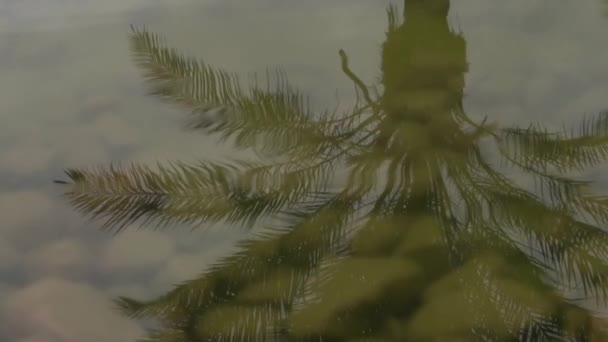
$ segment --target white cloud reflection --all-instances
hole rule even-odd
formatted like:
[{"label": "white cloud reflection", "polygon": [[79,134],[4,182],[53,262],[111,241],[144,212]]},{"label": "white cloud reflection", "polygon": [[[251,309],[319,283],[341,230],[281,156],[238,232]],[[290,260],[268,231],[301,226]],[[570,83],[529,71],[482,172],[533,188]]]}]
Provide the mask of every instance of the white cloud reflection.
[{"label": "white cloud reflection", "polygon": [[67,342],[82,342],[133,341],[143,333],[136,323],[117,315],[115,310],[104,293],[87,284],[74,282],[56,277],[49,277],[33,283],[24,288],[12,292],[2,307],[2,319],[7,327],[8,333],[12,340],[37,340]]},{"label": "white cloud reflection", "polygon": [[102,1],[94,0],[2,0],[0,4],[0,30],[14,31],[19,29],[36,30],[45,30],[94,24],[123,13],[137,10],[147,6],[180,5],[192,3],[192,0],[106,0]]},{"label": "white cloud reflection", "polygon": [[101,257],[101,268],[110,276],[114,273],[129,272],[138,271],[142,269],[159,268],[175,251],[175,242],[168,235],[153,231],[127,229],[123,233],[118,235],[109,242],[106,246]]}]

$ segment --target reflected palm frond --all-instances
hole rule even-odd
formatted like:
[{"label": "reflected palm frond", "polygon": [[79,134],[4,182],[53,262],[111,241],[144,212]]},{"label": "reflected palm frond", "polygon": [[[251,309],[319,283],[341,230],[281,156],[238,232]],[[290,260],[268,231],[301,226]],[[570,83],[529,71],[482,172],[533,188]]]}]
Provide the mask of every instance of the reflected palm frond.
[{"label": "reflected palm frond", "polygon": [[72,188],[66,195],[73,206],[94,219],[106,219],[102,228],[120,230],[139,221],[144,226],[155,224],[157,228],[178,224],[198,224],[223,222],[253,224],[259,217],[281,213],[288,214],[290,208],[300,205],[313,204],[329,197],[327,189],[332,170],[326,167],[320,167],[304,169],[290,168],[283,165],[274,166],[241,161],[219,163],[202,162],[197,165],[174,163],[167,166],[158,165],[156,169],[143,165],[134,164],[127,167],[112,165],[106,168],[88,169],[68,169],[66,173],[71,182]]},{"label": "reflected palm frond", "polygon": [[176,50],[166,47],[160,37],[144,29],[140,30],[133,28],[131,39],[131,46],[136,63],[143,69],[146,80],[152,94],[175,103],[181,104],[192,111],[188,126],[209,133],[219,133],[222,139],[234,138],[235,145],[242,148],[256,146],[269,153],[278,154],[288,153],[297,154],[299,159],[304,155],[317,155],[319,149],[332,147],[326,145],[331,141],[332,131],[338,128],[335,123],[338,111],[328,111],[321,113],[312,113],[308,97],[293,87],[282,70],[268,71],[263,80],[258,80],[256,75],[245,87],[237,75],[220,69],[214,69],[201,61],[183,56]]},{"label": "reflected palm frond", "polygon": [[548,132],[537,125],[533,125],[525,129],[517,128],[503,129],[500,132],[502,138],[498,140],[504,149],[504,153],[510,157],[509,161],[528,170],[532,169],[542,172],[551,166],[561,172],[567,172],[573,169],[581,170],[604,162],[608,157],[608,113],[603,113],[589,120],[584,120],[578,129],[572,128],[570,132],[554,133]]}]

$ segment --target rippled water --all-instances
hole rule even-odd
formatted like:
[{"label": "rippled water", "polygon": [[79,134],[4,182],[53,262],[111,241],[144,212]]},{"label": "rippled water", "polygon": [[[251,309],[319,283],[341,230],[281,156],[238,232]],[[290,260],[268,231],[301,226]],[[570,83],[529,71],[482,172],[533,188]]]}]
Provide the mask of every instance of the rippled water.
[{"label": "rippled water", "polygon": [[[146,336],[145,327],[162,328],[161,333],[174,334],[161,341],[243,340],[549,340],[556,337],[603,340],[606,279],[606,124],[600,113],[607,108],[607,22],[602,1],[512,1],[493,5],[482,1],[452,3],[447,16],[437,10],[448,1],[410,1],[403,20],[403,3],[387,16],[388,1],[0,1],[0,340],[25,341],[133,341]],[[157,67],[184,68],[161,57],[158,47],[174,47],[180,56],[199,58],[216,70],[219,68],[240,74],[244,97],[209,97],[208,83],[168,78]],[[335,156],[336,163],[285,182],[286,169],[252,183],[239,173],[247,169],[201,169],[200,162],[227,158],[264,162],[271,156],[292,163],[290,171]],[[310,116],[300,116],[277,97],[288,93],[284,82],[247,94],[247,81],[256,73],[262,81],[267,69],[282,68],[294,88],[309,96]],[[199,165],[189,173],[130,168],[131,161],[137,165]],[[146,304],[122,300],[123,309],[134,316],[148,314],[153,320],[135,320],[118,311],[112,300],[124,296],[140,301],[168,297]],[[209,130],[242,134],[235,140],[219,141]],[[192,130],[198,119],[189,115],[194,105],[209,126]],[[352,113],[354,105],[364,108],[354,122],[334,121]],[[372,102],[368,103],[354,76],[368,85]],[[322,114],[336,112],[333,123],[311,124],[329,118]],[[236,126],[218,126],[225,118],[236,118]],[[257,115],[266,119],[247,121],[237,114]],[[563,135],[545,136],[542,131],[566,132]],[[163,77],[168,83],[158,83],[146,76]],[[162,40],[146,45],[143,42],[158,35]],[[164,98],[149,93],[152,89],[163,90]],[[352,134],[360,122],[371,125]],[[100,220],[86,220],[96,211]],[[266,139],[251,140],[258,132]],[[138,223],[128,215],[140,215]]]}]

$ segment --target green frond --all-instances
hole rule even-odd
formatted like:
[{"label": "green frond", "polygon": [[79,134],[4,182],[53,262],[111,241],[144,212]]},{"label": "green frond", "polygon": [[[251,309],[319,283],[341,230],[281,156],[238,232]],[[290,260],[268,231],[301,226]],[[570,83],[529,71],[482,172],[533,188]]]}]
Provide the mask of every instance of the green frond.
[{"label": "green frond", "polygon": [[309,99],[291,85],[283,71],[267,72],[265,80],[260,82],[256,78],[247,86],[242,85],[237,75],[219,69],[215,69],[200,61],[180,55],[176,50],[166,47],[161,38],[145,29],[141,30],[133,28],[131,39],[131,46],[136,63],[145,71],[145,77],[150,89],[151,94],[182,105],[192,112],[188,126],[195,129],[201,129],[209,133],[219,133],[223,139],[234,138],[235,145],[242,148],[261,147],[264,151],[280,154],[296,149],[317,148],[319,144],[331,139],[330,132],[332,128],[330,124],[340,113],[331,112],[313,113],[310,108]]},{"label": "green frond", "polygon": [[528,256],[533,263],[538,263],[547,270],[547,276],[552,275],[555,281],[566,287],[571,287],[575,284],[580,285],[585,296],[591,297],[602,303],[608,303],[608,269],[605,261],[608,257],[608,235],[599,228],[580,221],[556,209],[547,208],[538,200],[531,197],[526,199],[507,194],[496,194],[497,205],[490,207],[490,215],[495,223],[503,229],[512,231],[523,246],[537,249]]},{"label": "green frond", "polygon": [[582,121],[578,128],[572,128],[559,133],[550,133],[533,124],[526,129],[516,128],[506,128],[501,130],[498,142],[502,148],[501,150],[507,160],[522,166],[527,169],[545,170],[550,166],[562,172],[574,169],[583,170],[588,167],[596,165],[608,159],[608,113],[602,113],[593,119],[586,119]]},{"label": "green frond", "polygon": [[[485,178],[468,177],[469,181],[464,183],[472,186],[472,192],[460,194],[465,198],[466,222],[482,224],[481,229],[476,229],[483,237],[482,241],[465,237],[468,247],[460,246],[457,250],[478,253],[474,246],[485,246],[491,243],[513,241],[504,247],[494,246],[495,250],[501,249],[505,255],[511,255],[519,249],[526,252],[529,247],[536,250],[527,256],[527,262],[564,287],[569,288],[576,284],[581,286],[580,290],[587,296],[595,299],[600,303],[607,303],[608,274],[605,262],[608,258],[608,235],[596,226],[577,220],[576,218],[591,218],[598,223],[604,223],[607,210],[605,199],[591,196],[584,191],[585,184],[558,177],[549,179],[555,183],[550,186],[563,188],[551,190],[553,200],[560,196],[558,205],[548,206],[542,197],[518,188],[505,179],[502,183]],[[477,208],[468,204],[478,202]],[[451,178],[458,183],[458,177]],[[472,196],[467,201],[466,196]],[[572,202],[565,203],[566,199]]]},{"label": "green frond", "polygon": [[126,167],[112,165],[105,168],[89,169],[70,169],[65,172],[73,183],[70,189],[65,195],[75,208],[94,219],[104,219],[103,228],[118,231],[131,224],[139,222],[143,225],[155,224],[158,228],[177,223],[194,224],[213,223],[224,221],[230,223],[242,222],[251,226],[259,217],[276,214],[293,206],[323,198],[327,179],[331,179],[330,174],[332,170],[322,165],[304,170],[235,161],[230,163],[219,163],[203,162],[196,166],[174,163],[167,166],[158,165],[156,169],[140,165],[133,165]]},{"label": "green frond", "polygon": [[300,288],[309,274],[315,270],[319,262],[326,256],[336,252],[342,229],[346,227],[354,210],[356,199],[335,197],[333,200],[327,201],[305,217],[298,220],[291,229],[285,229],[240,243],[241,251],[222,260],[199,278],[182,284],[166,294],[152,301],[143,302],[121,297],[116,301],[122,311],[131,317],[155,317],[171,321],[193,312],[199,317],[226,303],[237,305],[262,305],[269,309],[276,308],[276,305],[289,309],[301,292]]},{"label": "green frond", "polygon": [[603,224],[608,223],[608,197],[594,195],[591,190],[591,182],[571,179],[561,176],[546,173],[536,172],[531,172],[534,182],[534,192],[549,207],[574,216],[579,216],[591,221],[595,224]]},{"label": "green frond", "polygon": [[396,30],[396,28],[400,26],[401,24],[401,20],[400,15],[398,12],[398,7],[392,4],[390,5],[389,5],[386,12],[387,12],[387,19],[388,25],[386,33],[389,34]]},{"label": "green frond", "polygon": [[130,43],[136,63],[145,71],[144,76],[148,82],[151,94],[164,97],[179,103],[182,103],[195,110],[208,110],[219,107],[233,105],[236,100],[243,96],[237,75],[221,70],[215,70],[196,60],[181,56],[178,51],[165,47],[162,39],[158,35],[148,32],[145,28],[141,31],[131,26],[132,32]]},{"label": "green frond", "polygon": [[284,317],[285,310],[271,305],[222,305],[209,311],[199,319],[195,328],[198,337],[202,340],[208,341],[226,339],[230,341],[261,341],[276,340],[280,338],[281,334],[281,328]]},{"label": "green frond", "polygon": [[[544,303],[545,307],[538,311],[539,307],[529,307],[515,300],[511,294],[494,290],[491,300],[499,315],[499,320],[503,321],[502,333],[497,333],[496,329],[478,329],[477,332],[488,340],[502,340],[511,336],[518,341],[579,341],[582,335],[592,339],[604,335],[592,329],[591,324],[593,317],[575,304],[566,303],[558,296],[554,296],[550,302]],[[578,324],[572,329],[567,322],[575,318]],[[491,326],[496,324],[488,324],[485,326]],[[546,296],[540,298],[547,300]]]},{"label": "green frond", "polygon": [[[367,306],[372,298],[376,299],[380,302],[400,284],[402,292],[398,295],[403,304],[403,297],[412,296],[420,283],[423,271],[415,261],[389,257],[383,258],[353,257],[349,256],[331,264],[325,271],[328,276],[313,278],[310,292],[315,294],[313,298],[307,298],[305,303],[292,313],[289,320],[290,330],[296,335],[311,336],[318,335],[351,337],[344,333],[349,329],[342,324],[350,324],[354,319],[358,324],[358,329],[350,333],[360,334],[364,330],[371,329],[376,323],[374,317],[357,317],[354,311],[363,306]],[[379,302],[378,309],[383,310]]]}]

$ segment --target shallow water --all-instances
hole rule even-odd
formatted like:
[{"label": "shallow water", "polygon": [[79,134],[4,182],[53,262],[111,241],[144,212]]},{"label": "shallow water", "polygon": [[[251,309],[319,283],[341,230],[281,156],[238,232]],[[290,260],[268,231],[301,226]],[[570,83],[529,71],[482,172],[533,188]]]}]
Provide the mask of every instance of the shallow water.
[{"label": "shallow water", "polygon": [[[462,339],[547,338],[578,327],[581,334],[599,333],[602,326],[605,267],[603,207],[581,215],[571,200],[570,207],[545,210],[559,202],[555,193],[539,191],[539,175],[500,159],[494,140],[505,127],[536,125],[554,132],[575,127],[608,108],[605,34],[608,27],[602,1],[566,1],[557,7],[548,1],[513,1],[499,5],[470,0],[452,4],[448,15],[417,15],[414,8],[403,23],[399,1],[394,35],[386,38],[388,1],[283,2],[255,0],[244,5],[235,1],[4,1],[0,2],[0,317],[0,339],[11,341],[130,341],[145,336],[144,327],[154,324],[127,318],[116,311],[111,300],[119,296],[150,300],[189,280],[207,276],[222,284],[207,288],[215,299],[205,299],[199,288],[186,288],[211,306],[207,312],[183,298],[162,304],[186,310],[168,321],[182,319],[199,339],[239,340],[246,333],[252,339],[269,339],[262,327],[270,329],[276,339],[336,339],[375,338],[391,340]],[[299,221],[291,216],[266,217],[249,227],[238,221],[190,231],[192,225],[169,199],[143,214],[172,217],[171,224],[152,230],[131,221],[118,235],[100,229],[105,220],[89,221],[63,193],[73,188],[51,183],[55,179],[69,181],[62,170],[133,162],[145,164],[238,158],[255,159],[251,149],[240,150],[202,131],[185,129],[189,109],[151,95],[144,77],[146,69],[134,61],[132,26],[161,36],[182,54],[203,59],[210,66],[240,73],[244,82],[253,71],[263,75],[267,68],[282,67],[292,84],[308,95],[315,113],[338,108],[346,114],[357,100],[352,82],[342,70],[339,49],[346,51],[350,68],[366,85],[378,84],[378,134],[358,142],[364,146],[354,150],[350,168],[340,164],[328,168],[339,173],[325,190],[335,193],[345,190],[364,201],[351,210],[333,209],[328,218],[315,211],[308,229],[289,229]],[[566,150],[541,155],[556,163],[548,172],[571,179],[592,181],[582,196],[608,194],[601,144],[605,135],[602,122],[582,133],[595,133],[599,147]],[[490,182],[482,190],[480,178],[462,179],[461,166],[480,173],[480,165],[463,161],[477,147],[491,167],[514,183],[511,189]],[[464,122],[458,128],[446,113],[461,108],[461,113],[478,125],[485,120],[493,131],[473,137],[474,127]],[[291,133],[296,145],[281,145],[285,140],[265,140],[257,147],[296,151],[312,141]],[[256,250],[238,244],[271,226],[284,229],[264,238]],[[195,211],[209,202],[181,202],[196,223],[205,215]],[[379,221],[370,221],[373,205],[383,202],[385,191],[394,201],[386,201]],[[439,176],[444,177],[450,205],[438,203]],[[459,194],[457,179],[474,190],[470,204]],[[529,198],[509,197],[513,189],[523,189],[538,202],[532,207]],[[583,229],[561,225],[571,218],[592,225]],[[578,275],[585,266],[595,277],[593,286]],[[542,167],[541,159],[526,159],[529,167]],[[343,216],[352,219],[342,227],[332,220]],[[377,187],[365,193],[354,191],[373,183]],[[510,213],[490,219],[491,209]],[[91,191],[86,180],[75,194]],[[290,215],[304,204],[290,202]],[[234,267],[225,258],[242,255]],[[575,160],[578,167],[560,172]],[[357,166],[374,172],[357,174]],[[484,197],[481,190],[502,195]],[[423,171],[430,162],[441,166]],[[449,219],[440,215],[453,207]],[[591,250],[594,259],[580,257]],[[547,323],[558,316],[562,324]],[[304,151],[294,154],[301,163]],[[348,184],[349,174],[358,175]]]}]

